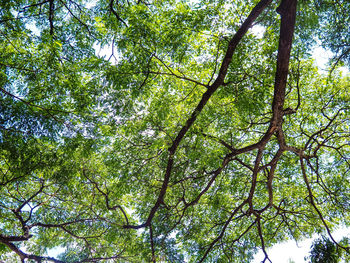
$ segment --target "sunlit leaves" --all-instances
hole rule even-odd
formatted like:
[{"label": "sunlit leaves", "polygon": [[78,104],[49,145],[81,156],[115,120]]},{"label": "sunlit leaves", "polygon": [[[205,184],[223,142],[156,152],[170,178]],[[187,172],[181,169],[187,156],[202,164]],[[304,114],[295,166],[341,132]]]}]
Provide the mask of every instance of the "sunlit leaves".
[{"label": "sunlit leaves", "polygon": [[[9,1],[1,3],[0,46],[1,93],[0,132],[0,212],[1,242],[7,245],[6,253],[10,251],[11,243],[32,254],[44,255],[49,249],[64,248],[60,259],[69,262],[95,260],[137,262],[150,261],[153,256],[159,261],[180,262],[199,262],[204,255],[207,262],[248,262],[256,251],[290,238],[297,240],[349,222],[349,118],[349,78],[335,71],[327,75],[319,72],[310,56],[316,33],[332,49],[334,44],[329,29],[335,24],[345,31],[338,19],[338,7],[324,6],[316,12],[310,2],[302,1],[299,6],[284,105],[278,115],[280,124],[272,123],[274,87],[279,38],[280,15],[275,12],[278,3],[271,4],[254,23],[237,47],[227,66],[227,75],[201,110],[194,111],[215,82],[231,38],[258,1],[101,1],[90,3],[82,1],[55,1],[55,10],[50,9],[50,1]],[[0,258],[7,261],[8,254]]]}]

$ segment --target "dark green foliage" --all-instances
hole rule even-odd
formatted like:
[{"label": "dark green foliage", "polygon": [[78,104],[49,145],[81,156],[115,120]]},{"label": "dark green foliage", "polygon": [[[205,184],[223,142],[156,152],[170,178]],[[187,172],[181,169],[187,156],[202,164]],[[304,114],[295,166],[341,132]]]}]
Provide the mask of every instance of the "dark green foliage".
[{"label": "dark green foliage", "polygon": [[340,262],[341,250],[337,248],[337,247],[330,239],[323,237],[314,241],[312,245],[309,258],[311,263],[336,263]]}]

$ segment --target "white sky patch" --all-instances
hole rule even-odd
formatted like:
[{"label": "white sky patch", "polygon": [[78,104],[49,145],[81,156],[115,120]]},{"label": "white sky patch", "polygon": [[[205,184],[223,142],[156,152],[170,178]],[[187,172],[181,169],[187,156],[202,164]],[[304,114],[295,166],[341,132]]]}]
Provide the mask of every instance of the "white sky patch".
[{"label": "white sky patch", "polygon": [[[318,45],[313,51],[312,56],[315,61],[315,63],[321,72],[323,72],[327,73],[329,68],[329,66],[328,64],[330,59],[334,57],[334,54],[330,51],[325,49],[320,46],[320,43],[318,43]],[[343,67],[336,68],[344,74],[349,74],[349,69],[345,66],[341,66]],[[333,66],[332,64],[331,67]]]},{"label": "white sky patch", "polygon": [[95,7],[97,3],[97,1],[93,0],[91,1],[89,1],[85,4],[86,8],[90,9]]},{"label": "white sky patch", "polygon": [[32,208],[34,207],[30,204],[26,204],[21,210],[23,212],[28,212],[32,211],[33,214],[39,207]]},{"label": "white sky patch", "polygon": [[313,59],[314,57],[315,62],[319,69],[324,71],[327,69],[327,65],[328,61],[332,58],[333,54],[332,52],[326,50],[320,46],[317,46],[314,50],[312,54]]},{"label": "white sky patch", "polygon": [[104,56],[104,59],[112,63],[110,64],[116,65],[117,63],[120,59],[120,55],[118,51],[118,48],[113,45],[115,44],[110,44],[102,46],[96,43],[92,46],[95,50],[95,54],[99,57],[103,58]]},{"label": "white sky patch", "polygon": [[[272,262],[284,263],[288,263],[292,261],[296,263],[304,263],[304,256],[308,256],[313,239],[314,238],[310,238],[296,244],[296,242],[292,240],[278,244],[267,250],[267,253]],[[254,261],[251,263],[260,263],[264,259],[264,255],[261,251],[254,257]]]},{"label": "white sky patch", "polygon": [[[311,249],[312,242],[320,236],[315,235],[311,238],[305,239],[302,241],[296,243],[293,239],[286,242],[280,243],[267,250],[269,257],[273,263],[288,263],[292,262],[297,263],[305,263],[304,257],[308,256]],[[344,237],[350,237],[350,228],[341,228],[333,232],[333,236],[336,241],[340,241]],[[264,255],[262,251],[259,251],[254,258],[253,263],[260,263],[264,259]]]},{"label": "white sky patch", "polygon": [[349,68],[345,66],[340,67],[338,69],[344,74],[350,74]]},{"label": "white sky patch", "polygon": [[57,247],[51,249],[47,249],[47,256],[57,258],[58,255],[63,253],[64,251],[65,253],[66,248],[61,246],[57,246]]},{"label": "white sky patch", "polygon": [[258,25],[254,25],[251,29],[251,33],[259,39],[261,39],[263,36],[265,32],[266,28],[264,26]]},{"label": "white sky patch", "polygon": [[36,36],[40,37],[41,33],[41,32],[37,26],[36,25],[35,21],[30,21],[25,25],[26,29],[32,30],[30,31]]}]

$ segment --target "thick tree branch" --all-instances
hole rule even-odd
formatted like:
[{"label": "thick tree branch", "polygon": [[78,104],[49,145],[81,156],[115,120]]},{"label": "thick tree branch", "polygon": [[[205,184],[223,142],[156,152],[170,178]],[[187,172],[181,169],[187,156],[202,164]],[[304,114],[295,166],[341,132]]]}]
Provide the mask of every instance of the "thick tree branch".
[{"label": "thick tree branch", "polygon": [[8,240],[3,238],[4,237],[0,236],[0,243],[1,243],[5,245],[12,251],[18,255],[23,263],[25,262],[25,259],[30,259],[34,260],[39,263],[40,263],[43,261],[48,261],[56,263],[66,263],[66,262],[50,257],[40,256],[29,254],[24,252],[18,248],[18,247]]},{"label": "thick tree branch", "polygon": [[174,159],[177,148],[187,132],[193,124],[211,97],[220,86],[223,85],[228,69],[232,59],[233,54],[237,46],[241,40],[252,24],[256,19],[271,2],[273,0],[261,0],[253,9],[242,25],[235,34],[230,41],[224,58],[220,68],[219,73],[216,79],[212,85],[208,87],[207,91],[203,94],[201,100],[177,135],[171,146],[169,148],[169,154],[166,171],[164,177],[163,183],[155,205],[153,206],[145,223],[138,225],[125,225],[124,228],[132,228],[137,229],[149,226],[156,212],[159,208],[161,204],[163,204],[174,162]]},{"label": "thick tree branch", "polygon": [[253,213],[254,208],[253,203],[253,199],[256,186],[257,182],[257,178],[258,176],[260,163],[262,159],[265,143],[260,149],[259,147],[258,153],[257,153],[255,162],[254,167],[252,174],[252,179],[251,186],[247,200],[249,204],[249,209],[250,213]]},{"label": "thick tree branch", "polygon": [[[284,109],[283,109],[285,97],[285,93],[288,74],[289,62],[293,36],[295,21],[297,0],[283,0],[277,11],[281,14],[281,21],[280,36],[277,60],[277,66],[275,78],[274,94],[272,106],[273,114],[272,118],[270,122],[270,126],[265,134],[258,143],[248,146],[249,150],[256,148],[258,148],[258,152],[256,158],[254,168],[252,174],[252,181],[249,196],[242,205],[249,203],[249,212],[254,214],[253,202],[252,202],[255,190],[259,168],[265,146],[270,139],[273,133],[277,131],[279,139],[280,147],[284,149],[285,145],[282,129],[282,125],[284,113]],[[272,161],[272,174],[270,174],[268,182],[269,200],[269,207],[273,197],[272,192],[272,182],[274,170],[276,169],[278,158]],[[213,241],[206,252],[201,261],[203,261],[215,243],[220,239],[221,239],[230,220],[228,220],[218,238]],[[220,79],[220,73],[225,72],[220,69],[219,75],[213,85]],[[230,154],[234,155],[237,154],[237,150]],[[262,238],[260,226],[259,229],[260,237]],[[269,258],[265,252],[265,260]],[[264,250],[264,244],[262,239],[263,250]],[[280,155],[282,151],[277,154]],[[176,149],[176,144],[174,148]]]},{"label": "thick tree branch", "polygon": [[275,77],[274,91],[274,95],[272,104],[273,116],[272,120],[271,125],[276,127],[281,128],[283,115],[284,112],[283,109],[285,98],[285,93],[288,74],[290,56],[292,44],[296,16],[296,12],[297,0],[282,0],[281,4],[276,10],[281,16],[280,34],[278,51],[277,60],[277,65]]},{"label": "thick tree branch", "polygon": [[54,33],[54,27],[53,23],[54,17],[54,0],[49,0],[49,15],[50,31],[50,35],[53,35]]}]

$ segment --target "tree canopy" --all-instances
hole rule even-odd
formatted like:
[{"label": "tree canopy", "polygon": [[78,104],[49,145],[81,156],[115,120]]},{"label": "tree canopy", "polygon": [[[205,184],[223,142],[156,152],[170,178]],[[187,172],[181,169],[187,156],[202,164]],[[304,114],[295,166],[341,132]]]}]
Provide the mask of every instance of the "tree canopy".
[{"label": "tree canopy", "polygon": [[[326,235],[337,247],[349,254],[349,248],[333,238],[332,231],[338,227],[350,225],[350,77],[338,68],[350,65],[349,1],[345,0],[248,0],[244,1],[200,0],[97,0],[1,0],[0,8],[0,260],[16,262],[250,262],[258,249],[263,251],[263,262],[270,261],[266,249],[277,243],[289,239],[299,240],[317,233]],[[320,71],[312,58],[312,52],[317,44],[334,53],[326,71]],[[58,247],[63,251],[58,257],[49,254]]]},{"label": "tree canopy", "polygon": [[[324,237],[320,238],[315,240],[312,245],[311,247],[310,256],[309,256],[304,259],[310,259],[310,263],[339,263],[342,255],[342,250],[338,249],[336,245],[329,239]],[[344,238],[346,239],[341,240],[342,243],[348,243],[348,239]]]}]

